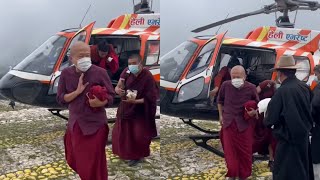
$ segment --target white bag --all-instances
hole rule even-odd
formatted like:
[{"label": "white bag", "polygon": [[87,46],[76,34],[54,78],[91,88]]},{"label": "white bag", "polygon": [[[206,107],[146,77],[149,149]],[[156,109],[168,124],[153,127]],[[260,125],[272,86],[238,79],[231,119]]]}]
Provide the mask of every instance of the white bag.
[{"label": "white bag", "polygon": [[137,95],[137,90],[127,90],[127,95],[126,95],[128,100],[135,100]]},{"label": "white bag", "polygon": [[272,98],[268,98],[261,100],[258,104],[258,110],[260,114],[262,113],[266,114],[267,108],[269,103],[271,99]]}]

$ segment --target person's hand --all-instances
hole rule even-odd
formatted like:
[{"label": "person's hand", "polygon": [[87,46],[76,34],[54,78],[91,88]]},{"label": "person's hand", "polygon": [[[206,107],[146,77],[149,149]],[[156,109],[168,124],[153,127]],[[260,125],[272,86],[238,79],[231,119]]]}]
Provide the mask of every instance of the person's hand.
[{"label": "person's hand", "polygon": [[117,86],[115,89],[115,91],[117,94],[121,96],[125,96],[125,90],[122,89]]},{"label": "person's hand", "polygon": [[88,92],[86,95],[87,95],[90,106],[91,107],[95,108],[96,107],[100,107],[104,106],[104,102],[106,101],[100,101],[97,97],[93,95],[94,99],[90,99],[89,95],[88,97]]},{"label": "person's hand", "polygon": [[76,91],[77,94],[81,94],[89,83],[88,81],[86,84],[83,84],[83,78],[84,74],[82,73],[79,79],[78,85]]},{"label": "person's hand", "polygon": [[223,117],[221,115],[219,118],[219,122],[222,127],[223,124]]},{"label": "person's hand", "polygon": [[126,100],[122,100],[123,102],[135,104],[138,102],[134,99],[128,99]]},{"label": "person's hand", "polygon": [[215,97],[216,96],[218,91],[218,87],[215,87],[211,92],[210,90],[209,95],[211,99]]}]

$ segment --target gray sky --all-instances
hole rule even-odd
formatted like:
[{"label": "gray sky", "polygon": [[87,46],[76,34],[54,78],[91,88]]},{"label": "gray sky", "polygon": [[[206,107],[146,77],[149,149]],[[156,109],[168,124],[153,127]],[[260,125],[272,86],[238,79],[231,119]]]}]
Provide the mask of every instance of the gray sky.
[{"label": "gray sky", "polygon": [[[93,21],[96,21],[95,27],[106,27],[110,20],[125,13],[132,13],[133,9],[132,0],[26,0],[0,0],[0,23],[1,21],[0,36],[1,42],[0,47],[1,51],[0,58],[0,72],[7,71],[9,65],[15,65],[23,59],[44,42],[51,36],[63,29],[75,27],[78,27],[86,11],[90,4],[92,5],[82,25],[83,27]],[[158,13],[160,12],[160,0],[153,0],[153,10]],[[136,3],[141,0],[135,0]]]},{"label": "gray sky", "polygon": [[[266,5],[273,3],[275,1],[269,0],[218,0],[161,0],[161,55],[163,55],[184,41],[191,37],[201,35],[208,35],[215,34],[218,28],[219,27],[199,33],[191,33],[192,30],[201,26],[224,19],[230,12],[229,17],[243,13],[254,11],[259,9]],[[268,25],[275,26],[275,14],[274,13],[267,15],[263,14],[249,17],[223,25],[219,32],[222,32],[228,30],[227,36],[243,38],[252,30],[260,26]],[[315,11],[298,11],[295,28],[302,28],[320,30],[320,10]],[[290,19],[293,23],[295,13],[290,13]],[[278,13],[279,18],[280,13]]]}]

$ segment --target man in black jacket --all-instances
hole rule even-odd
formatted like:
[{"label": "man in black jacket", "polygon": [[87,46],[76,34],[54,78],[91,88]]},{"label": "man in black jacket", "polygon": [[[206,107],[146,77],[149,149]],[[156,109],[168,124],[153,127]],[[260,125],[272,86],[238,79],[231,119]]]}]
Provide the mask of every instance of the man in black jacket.
[{"label": "man in black jacket", "polygon": [[313,91],[314,96],[312,100],[312,104],[311,108],[312,112],[312,116],[315,123],[313,128],[312,130],[311,149],[312,155],[312,159],[314,166],[314,168],[315,180],[320,180],[320,86],[319,82],[320,76],[320,65],[316,65],[314,69],[315,75],[315,80],[317,83],[317,85]]},{"label": "man in black jacket", "polygon": [[272,132],[277,141],[277,144],[274,161],[273,180],[314,180],[309,139],[309,134],[313,124],[310,106],[312,98],[312,93],[309,87],[304,83],[297,79],[295,75],[297,67],[292,56],[282,56],[279,61],[275,69],[277,72],[277,79],[281,84],[272,98],[268,106],[264,123],[269,127],[273,127]]}]

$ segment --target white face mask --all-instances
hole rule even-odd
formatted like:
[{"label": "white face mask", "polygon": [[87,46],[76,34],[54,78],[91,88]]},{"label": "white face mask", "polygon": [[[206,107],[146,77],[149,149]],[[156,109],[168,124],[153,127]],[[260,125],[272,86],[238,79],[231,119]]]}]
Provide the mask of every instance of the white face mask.
[{"label": "white face mask", "polygon": [[91,60],[91,58],[89,57],[84,57],[82,58],[77,61],[77,66],[76,64],[77,69],[78,69],[82,72],[86,72],[91,66],[92,65]]},{"label": "white face mask", "polygon": [[239,88],[244,84],[244,80],[241,78],[234,78],[236,79],[232,79],[232,84],[235,88]]}]

